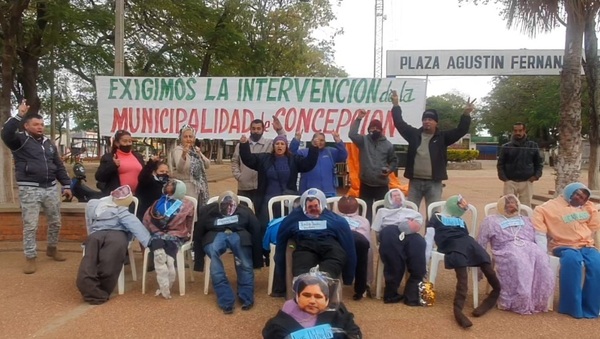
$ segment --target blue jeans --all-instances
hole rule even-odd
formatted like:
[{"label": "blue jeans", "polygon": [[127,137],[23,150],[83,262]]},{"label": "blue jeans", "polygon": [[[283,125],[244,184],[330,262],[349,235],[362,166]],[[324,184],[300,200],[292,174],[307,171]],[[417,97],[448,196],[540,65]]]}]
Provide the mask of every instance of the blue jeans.
[{"label": "blue jeans", "polygon": [[234,257],[237,280],[238,297],[241,301],[243,305],[249,305],[254,303],[254,275],[251,255],[252,251],[250,246],[241,246],[239,234],[235,233],[228,234],[221,232],[216,235],[213,242],[205,246],[204,250],[207,256],[211,259],[210,268],[210,273],[214,290],[217,296],[217,300],[219,307],[223,309],[233,307],[235,302],[235,296],[226,275],[221,257],[229,248],[232,252]]},{"label": "blue jeans", "polygon": [[[600,253],[597,249],[585,247],[580,249],[561,247],[554,249],[554,255],[560,257],[560,282],[559,313],[568,314],[575,318],[598,318],[600,310]],[[582,266],[585,271],[585,278],[582,288]]]},{"label": "blue jeans", "polygon": [[[433,202],[440,201],[442,200],[442,182],[438,181],[423,179],[411,179],[409,183],[409,191],[407,199],[408,200],[414,203],[419,207],[423,198],[425,197],[426,207]],[[431,216],[427,216],[428,219]]]}]

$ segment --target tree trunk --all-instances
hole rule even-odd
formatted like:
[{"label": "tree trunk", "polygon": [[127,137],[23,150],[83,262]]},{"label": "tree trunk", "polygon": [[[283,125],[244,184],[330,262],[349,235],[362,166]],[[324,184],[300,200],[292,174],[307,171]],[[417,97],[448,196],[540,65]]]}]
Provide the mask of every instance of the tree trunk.
[{"label": "tree trunk", "polygon": [[588,187],[593,190],[600,190],[600,173],[599,171],[600,165],[600,88],[599,74],[598,45],[598,41],[595,30],[597,9],[587,12],[584,37],[585,43],[585,61],[584,68],[588,85],[589,105],[589,122],[590,126],[589,135],[590,151],[588,173]]},{"label": "tree trunk", "polygon": [[[1,69],[2,85],[0,93],[0,122],[3,124],[11,115],[11,98],[12,88],[15,80],[13,71],[16,65],[17,59],[17,36],[22,28],[22,17],[23,11],[29,6],[29,0],[20,0],[0,5],[0,24],[3,41],[3,48]],[[15,202],[14,185],[14,180],[12,180],[13,164],[11,152],[4,144],[0,148],[0,203]]]},{"label": "tree trunk", "polygon": [[563,69],[561,73],[560,102],[559,144],[556,168],[557,174],[555,184],[556,194],[560,194],[566,185],[579,180],[582,154],[581,141],[581,66],[583,35],[585,24],[585,18],[583,14],[583,5],[577,1],[566,1],[565,6],[567,13],[567,21],[565,45],[565,53],[563,61]]}]

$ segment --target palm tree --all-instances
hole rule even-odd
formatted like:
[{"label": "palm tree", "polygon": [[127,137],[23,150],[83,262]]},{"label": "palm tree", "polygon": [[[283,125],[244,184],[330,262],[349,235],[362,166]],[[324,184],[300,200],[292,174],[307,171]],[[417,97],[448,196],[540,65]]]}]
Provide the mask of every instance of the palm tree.
[{"label": "palm tree", "polygon": [[[565,51],[563,62],[563,68],[560,75],[560,110],[558,159],[555,165],[556,175],[555,190],[558,195],[568,183],[579,181],[582,151],[581,132],[581,96],[582,84],[581,77],[583,37],[585,29],[587,14],[596,7],[596,14],[598,0],[499,0],[493,2],[503,5],[502,14],[509,28],[518,27],[524,32],[533,37],[539,32],[547,32],[562,24],[566,26]],[[475,3],[489,4],[490,0],[472,0]],[[460,0],[458,2],[467,2],[471,0]]]}]

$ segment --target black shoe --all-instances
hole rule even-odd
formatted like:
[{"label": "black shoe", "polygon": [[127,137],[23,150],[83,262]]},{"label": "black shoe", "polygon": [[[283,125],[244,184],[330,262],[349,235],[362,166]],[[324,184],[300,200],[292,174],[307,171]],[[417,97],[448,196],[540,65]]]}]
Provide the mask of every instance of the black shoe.
[{"label": "black shoe", "polygon": [[419,303],[421,302],[415,301],[409,301],[406,299],[405,298],[404,303],[405,305],[410,306],[423,306]]},{"label": "black shoe", "polygon": [[224,314],[233,314],[234,308],[235,307],[226,307],[222,308]]},{"label": "black shoe", "polygon": [[252,303],[248,304],[246,304],[241,307],[242,310],[245,311],[249,310],[255,305]]},{"label": "black shoe", "polygon": [[388,304],[397,303],[401,302],[403,298],[403,296],[399,294],[395,295],[396,296],[385,298],[384,296],[384,304]]},{"label": "black shoe", "polygon": [[363,298],[363,294],[354,294],[352,298],[354,299],[352,300],[358,301],[362,299]]}]

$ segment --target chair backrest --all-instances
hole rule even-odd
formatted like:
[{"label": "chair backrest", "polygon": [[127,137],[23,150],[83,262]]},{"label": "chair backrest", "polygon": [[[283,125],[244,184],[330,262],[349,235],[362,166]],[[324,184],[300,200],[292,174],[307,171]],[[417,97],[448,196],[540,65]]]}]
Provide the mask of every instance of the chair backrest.
[{"label": "chair backrest", "polygon": [[[338,196],[335,197],[331,197],[327,198],[327,205],[328,203],[330,209],[334,212],[339,212],[338,206],[338,202],[342,198]],[[366,202],[362,199],[358,198],[355,198],[357,201],[359,205],[359,211],[360,215],[366,218],[367,212],[367,206]]]},{"label": "chair backrest", "polygon": [[[477,226],[478,228],[477,221],[478,213],[476,207],[469,203],[467,212],[471,212],[471,222],[467,222],[467,226],[469,233],[470,237],[476,237],[477,233]],[[437,201],[430,204],[427,208],[427,215],[431,218],[434,214],[434,212],[440,212],[445,204],[445,201]],[[427,223],[430,221],[428,220],[425,222]],[[465,219],[464,217],[463,215],[463,219]]]},{"label": "chair backrest", "polygon": [[279,195],[281,196],[276,196],[272,198],[268,201],[268,205],[269,221],[274,220],[274,208],[273,210],[275,204],[279,203],[280,209],[280,216],[284,216],[290,213],[291,209],[289,208],[297,198],[301,197],[297,195]]},{"label": "chair backrest", "polygon": [[[373,205],[372,206],[372,212],[373,218],[376,214],[378,209],[384,206],[384,201],[383,199],[381,200],[374,201]],[[410,201],[406,200],[405,201],[405,207],[416,211],[418,212],[419,210],[416,204]]]},{"label": "chair backrest", "polygon": [[[240,202],[240,203],[244,203],[254,212],[256,212],[255,209],[254,205],[251,199],[245,196],[239,196],[238,194],[238,198]],[[210,198],[209,198],[206,204],[209,204],[217,202],[219,197],[218,196],[214,196]]]},{"label": "chair backrest", "polygon": [[195,225],[198,219],[198,215],[197,208],[198,203],[196,198],[189,196],[185,196],[184,198],[185,200],[189,200],[193,205],[194,217],[192,225],[191,234],[190,232],[191,237],[193,236],[194,232]]},{"label": "chair backrest", "polygon": [[[520,204],[519,211],[521,215],[524,215],[528,217],[533,217],[533,211],[529,206]],[[498,209],[497,208],[497,202],[493,203],[490,203],[485,205],[484,210],[484,214],[486,217],[490,215],[492,210]]]}]

